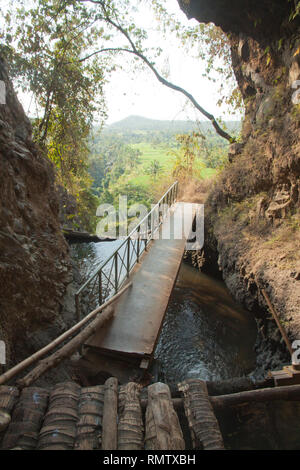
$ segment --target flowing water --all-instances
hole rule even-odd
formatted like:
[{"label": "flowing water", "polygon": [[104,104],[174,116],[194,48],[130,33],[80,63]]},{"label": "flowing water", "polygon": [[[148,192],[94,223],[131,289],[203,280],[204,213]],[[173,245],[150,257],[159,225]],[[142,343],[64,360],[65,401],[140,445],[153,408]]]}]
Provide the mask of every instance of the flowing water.
[{"label": "flowing water", "polygon": [[[155,353],[156,363],[158,367],[158,379],[170,384],[177,383],[187,377],[196,377],[205,380],[218,380],[247,375],[255,368],[254,345],[257,333],[256,324],[250,313],[246,311],[233,301],[224,283],[216,280],[183,263],[173,292],[170,300],[162,330]],[[117,248],[121,241],[100,243],[76,244],[71,246],[72,255],[82,274],[83,280]]]},{"label": "flowing water", "polygon": [[256,323],[251,314],[235,303],[229,293],[224,283],[216,280],[183,263],[180,270],[176,285],[170,300],[163,327],[157,347],[155,356],[159,364],[159,379],[174,384],[188,377],[196,377],[205,380],[218,380],[247,375],[255,368],[255,359],[254,348],[257,332]]}]

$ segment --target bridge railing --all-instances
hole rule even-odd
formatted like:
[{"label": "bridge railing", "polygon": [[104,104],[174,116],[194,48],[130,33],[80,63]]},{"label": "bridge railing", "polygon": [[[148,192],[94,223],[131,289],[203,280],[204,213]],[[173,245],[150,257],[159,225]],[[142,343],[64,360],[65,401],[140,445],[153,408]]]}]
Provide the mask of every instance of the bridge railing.
[{"label": "bridge railing", "polygon": [[84,298],[86,307],[89,311],[91,306],[101,305],[120,290],[129,277],[132,270],[139,261],[142,254],[147,250],[148,246],[155,234],[159,229],[168,213],[169,209],[176,201],[178,194],[178,182],[176,181],[165,193],[158,202],[146,216],[142,219],[125,239],[120,244],[116,249],[93,273],[75,294],[75,305],[78,322],[81,317],[81,301],[83,296]]}]

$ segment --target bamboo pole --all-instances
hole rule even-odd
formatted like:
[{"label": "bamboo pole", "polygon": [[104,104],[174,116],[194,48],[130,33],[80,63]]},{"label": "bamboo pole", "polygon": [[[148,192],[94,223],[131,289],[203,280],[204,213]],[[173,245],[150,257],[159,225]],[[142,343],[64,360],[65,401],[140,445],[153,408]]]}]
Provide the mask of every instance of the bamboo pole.
[{"label": "bamboo pole", "polygon": [[117,450],[118,426],[118,382],[117,378],[111,377],[105,381],[104,403],[102,427],[103,431],[102,436],[102,450]]},{"label": "bamboo pole", "polygon": [[17,386],[20,388],[28,387],[49,369],[54,367],[63,360],[73,354],[85,340],[95,333],[97,329],[103,326],[108,320],[112,318],[114,311],[114,309],[110,306],[97,318],[91,322],[88,326],[61,348],[52,354],[52,355],[41,360],[35,368],[31,371],[23,378],[17,381]]},{"label": "bamboo pole", "polygon": [[130,287],[132,286],[132,282],[130,282],[110,299],[102,305],[90,313],[83,319],[72,327],[46,346],[41,349],[18,364],[4,373],[0,377],[0,385],[2,385],[29,366],[38,360],[47,353],[63,342],[65,340],[80,329],[82,326],[115,301]]},{"label": "bamboo pole", "polygon": [[292,357],[294,351],[293,350],[290,342],[286,332],[283,326],[281,325],[278,314],[275,310],[265,289],[261,288],[259,283],[256,277],[255,276],[255,281],[258,288],[261,292],[269,308],[281,334]]},{"label": "bamboo pole", "polygon": [[289,351],[292,357],[294,351],[293,351],[292,347],[285,330],[281,324],[278,316],[274,308],[271,303],[270,299],[268,295],[264,289],[261,289],[261,291],[273,316],[284,340]]},{"label": "bamboo pole", "polygon": [[[217,396],[209,396],[209,399],[214,409],[219,409],[230,406],[234,406],[245,403],[275,401],[300,401],[300,385],[291,385],[289,386],[284,386],[246,391],[236,393]],[[183,398],[173,398],[172,402],[175,409],[182,409],[184,403]],[[142,398],[141,403],[142,409],[145,410],[147,406],[148,400]]]},{"label": "bamboo pole", "polygon": [[256,402],[279,401],[296,401],[300,400],[300,385],[293,385],[291,386],[282,386],[278,387],[254,390],[236,393],[235,394],[225,395],[210,397],[210,400],[214,408],[221,408],[231,406],[235,406],[244,403]]}]

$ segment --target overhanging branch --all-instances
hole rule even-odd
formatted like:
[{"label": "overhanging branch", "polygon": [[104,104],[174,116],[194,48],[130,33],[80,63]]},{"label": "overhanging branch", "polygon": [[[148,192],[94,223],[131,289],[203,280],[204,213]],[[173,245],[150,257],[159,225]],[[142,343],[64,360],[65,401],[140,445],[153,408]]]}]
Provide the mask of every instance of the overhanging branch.
[{"label": "overhanging branch", "polygon": [[165,79],[157,70],[153,64],[149,60],[136,46],[126,29],[121,26],[117,21],[112,19],[107,8],[106,9],[105,1],[101,0],[78,0],[80,1],[93,3],[99,5],[102,10],[103,18],[106,22],[112,26],[122,34],[130,44],[131,49],[123,48],[104,48],[94,52],[79,60],[81,62],[86,60],[98,54],[105,52],[124,52],[132,54],[141,59],[150,69],[156,77],[159,82],[165,86],[184,95],[194,106],[195,108],[211,122],[217,134],[231,143],[235,142],[235,139],[223,129],[220,126],[214,116],[203,108],[197,101],[192,94],[191,94],[183,88]]}]

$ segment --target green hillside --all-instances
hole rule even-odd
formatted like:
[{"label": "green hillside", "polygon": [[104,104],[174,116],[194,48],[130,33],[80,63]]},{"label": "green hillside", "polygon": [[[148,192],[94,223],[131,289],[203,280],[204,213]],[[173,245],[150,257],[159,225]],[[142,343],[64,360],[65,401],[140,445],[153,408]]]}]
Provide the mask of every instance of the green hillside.
[{"label": "green hillside", "polygon": [[[193,178],[208,178],[213,176],[226,159],[229,143],[217,135],[209,122],[175,121],[154,120],[139,116],[129,116],[129,117],[105,127],[100,133],[96,128],[90,144],[91,151],[90,160],[90,174],[93,179],[93,192],[106,202],[115,203],[120,193],[127,194],[138,202],[153,202],[162,189],[176,179],[182,177],[182,171],[187,163],[184,159],[185,150],[177,136],[196,136],[194,140],[198,143],[193,160]],[[226,122],[227,129],[233,134],[238,135],[240,128],[240,122]]]},{"label": "green hillside", "polygon": [[[209,121],[200,121],[168,120],[155,120],[139,116],[133,115],[105,127],[105,132],[115,132],[119,131],[123,132],[134,131],[163,131],[181,133],[185,133],[193,131],[198,131],[199,127],[203,132],[214,131],[213,127]],[[232,132],[239,132],[240,128],[240,121],[226,121],[226,127]]]}]

